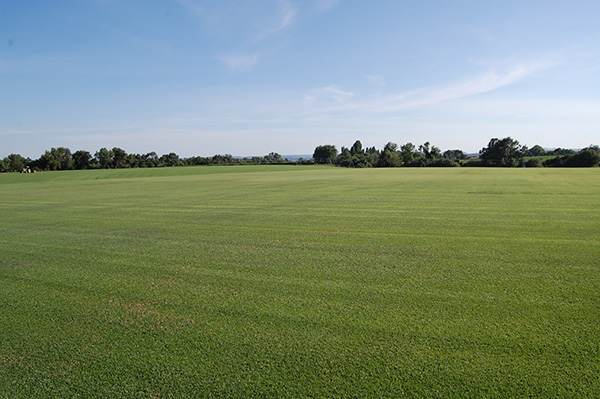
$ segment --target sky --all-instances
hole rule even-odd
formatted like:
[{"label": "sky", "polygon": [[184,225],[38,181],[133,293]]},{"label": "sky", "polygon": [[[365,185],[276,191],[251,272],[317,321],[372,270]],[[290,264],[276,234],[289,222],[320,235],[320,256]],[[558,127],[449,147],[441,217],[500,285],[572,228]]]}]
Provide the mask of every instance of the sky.
[{"label": "sky", "polygon": [[258,155],[273,151],[285,154],[311,154],[317,144],[351,145],[358,138],[364,145],[382,147],[388,142],[421,144],[427,140],[443,149],[459,148],[472,153],[484,147],[490,138],[510,136],[529,146],[580,148],[600,141],[600,1],[470,0],[370,0],[0,0],[0,157],[15,152],[34,157],[51,147],[63,146],[95,152],[99,147],[121,147],[130,152],[176,152],[182,156],[215,154]]}]

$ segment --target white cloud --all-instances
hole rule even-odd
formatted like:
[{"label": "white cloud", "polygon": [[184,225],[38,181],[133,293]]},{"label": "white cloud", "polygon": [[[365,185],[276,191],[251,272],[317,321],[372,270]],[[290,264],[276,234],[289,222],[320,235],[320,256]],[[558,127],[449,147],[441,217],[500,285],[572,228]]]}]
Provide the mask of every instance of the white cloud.
[{"label": "white cloud", "polygon": [[286,29],[292,25],[295,21],[297,16],[298,10],[292,2],[288,0],[279,0],[279,11],[277,21],[273,26],[266,29],[261,32],[256,36],[255,41],[260,41],[265,39],[274,34]]},{"label": "white cloud", "polygon": [[281,17],[279,23],[276,27],[277,31],[284,29],[291,25],[294,21],[296,17],[297,11],[291,2],[283,1],[281,7]]},{"label": "white cloud", "polygon": [[342,0],[316,0],[315,2],[315,6],[318,12],[326,12],[337,6],[340,2]]},{"label": "white cloud", "polygon": [[533,65],[531,66],[519,66],[505,73],[489,72],[483,75],[464,81],[450,84],[440,87],[425,88],[410,92],[400,93],[369,104],[364,104],[372,111],[379,112],[392,111],[421,106],[426,106],[485,93],[493,91],[512,84],[535,72],[540,67]]},{"label": "white cloud", "polygon": [[424,107],[494,91],[513,84],[538,71],[549,66],[548,64],[521,64],[501,73],[495,71],[491,71],[473,78],[437,87],[428,87],[384,96],[380,95],[363,100],[349,101],[342,104],[338,100],[331,103],[329,108],[322,108],[321,111],[326,112],[357,111],[378,113],[383,112],[393,112],[420,107]]},{"label": "white cloud", "polygon": [[222,55],[215,57],[220,61],[229,69],[233,71],[241,71],[249,69],[253,67],[258,63],[259,57],[260,56],[256,53],[252,54],[232,55]]},{"label": "white cloud", "polygon": [[304,97],[305,103],[312,105],[316,105],[322,102],[330,102],[332,101],[338,104],[344,104],[353,97],[355,93],[345,90],[333,85],[329,85],[310,90]]}]

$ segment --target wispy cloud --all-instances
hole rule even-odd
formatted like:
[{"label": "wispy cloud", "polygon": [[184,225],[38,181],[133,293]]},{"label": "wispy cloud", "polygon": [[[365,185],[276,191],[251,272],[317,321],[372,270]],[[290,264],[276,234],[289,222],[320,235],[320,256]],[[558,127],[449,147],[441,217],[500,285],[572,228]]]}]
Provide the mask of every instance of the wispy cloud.
[{"label": "wispy cloud", "polygon": [[233,71],[240,71],[247,70],[253,67],[258,63],[259,56],[256,52],[252,54],[226,55],[221,55],[216,57],[219,61],[223,63],[227,68]]},{"label": "wispy cloud", "polygon": [[291,1],[287,0],[279,0],[278,5],[279,10],[276,23],[272,26],[262,31],[256,36],[255,41],[261,41],[273,35],[274,34],[284,30],[289,27],[295,22],[297,15],[298,11],[295,5]]},{"label": "wispy cloud", "polygon": [[342,0],[316,0],[315,2],[315,6],[318,12],[326,12],[332,9],[338,5],[341,1]]},{"label": "wispy cloud", "polygon": [[192,14],[199,17],[203,17],[205,12],[204,8],[199,4],[193,0],[176,0],[177,3],[187,10]]},{"label": "wispy cloud", "polygon": [[467,80],[446,85],[447,86],[425,88],[410,92],[402,93],[384,98],[372,104],[366,104],[371,110],[380,112],[400,110],[413,107],[433,105],[440,103],[490,92],[513,84],[538,71],[545,66],[537,64],[531,64],[529,65],[520,65],[502,73],[491,71],[480,76]]},{"label": "wispy cloud", "polygon": [[[548,64],[538,63],[522,64],[502,72],[491,71],[469,79],[448,84],[443,86],[429,87],[388,95],[380,95],[362,100],[349,101],[342,104],[336,99],[330,103],[330,107],[321,109],[325,112],[350,111],[377,112],[391,112],[420,107],[428,106],[473,96],[494,91],[513,84],[549,66]],[[310,97],[313,89],[306,94]]]},{"label": "wispy cloud", "polygon": [[292,0],[271,0],[268,4],[269,11],[258,18],[253,13],[255,7],[252,2],[226,2],[227,6],[219,7],[210,3],[206,4],[198,0],[175,0],[189,15],[201,21],[203,29],[214,33],[215,31],[224,36],[232,36],[231,33],[239,33],[233,54],[229,53],[230,50],[223,49],[221,54],[215,56],[227,69],[234,71],[241,71],[250,69],[258,64],[259,58],[258,47],[259,43],[288,28],[295,23],[298,13],[298,9]]},{"label": "wispy cloud", "polygon": [[354,93],[340,88],[331,84],[330,86],[325,86],[310,90],[305,96],[304,99],[305,103],[311,105],[315,105],[321,102],[330,102],[332,101],[338,104],[344,104],[353,97],[354,97]]}]

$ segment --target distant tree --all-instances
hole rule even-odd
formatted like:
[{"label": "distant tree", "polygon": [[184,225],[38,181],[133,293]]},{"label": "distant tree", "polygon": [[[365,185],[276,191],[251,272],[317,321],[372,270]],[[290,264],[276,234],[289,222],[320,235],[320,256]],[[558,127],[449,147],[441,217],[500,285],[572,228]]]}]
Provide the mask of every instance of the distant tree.
[{"label": "distant tree", "polygon": [[489,145],[480,151],[480,158],[486,166],[499,166],[503,167],[510,166],[516,166],[525,154],[525,148],[519,144],[519,142],[509,137],[503,138],[505,139],[492,138],[488,144]]},{"label": "distant tree", "polygon": [[0,172],[6,172],[7,170],[4,159],[0,158]]},{"label": "distant tree", "polygon": [[265,162],[265,161],[264,157],[258,156],[253,156],[249,158],[245,158],[242,160],[244,163],[253,164],[264,164]]},{"label": "distant tree", "polygon": [[367,158],[366,153],[364,149],[360,140],[356,140],[354,144],[351,146],[350,151],[352,158],[351,166],[357,168],[363,168],[371,166]]},{"label": "distant tree", "polygon": [[571,149],[556,148],[550,152],[550,154],[555,155],[565,156],[568,155],[572,155],[576,154],[576,151]]},{"label": "distant tree", "polygon": [[350,149],[350,153],[353,155],[355,155],[364,154],[364,153],[361,141],[357,140],[352,146]]},{"label": "distant tree", "polygon": [[548,167],[564,167],[567,156],[558,156],[553,158],[547,159],[543,161],[543,166]]},{"label": "distant tree", "polygon": [[149,152],[151,153],[144,154],[142,157],[142,162],[145,168],[146,167],[155,167],[159,166],[159,158],[156,152]]},{"label": "distant tree", "polygon": [[13,153],[4,158],[3,163],[4,170],[8,172],[18,172],[23,170],[27,164],[27,160],[19,154],[15,154]]},{"label": "distant tree", "polygon": [[282,155],[279,154],[274,152],[272,152],[270,153],[264,157],[265,161],[265,163],[271,164],[276,163],[280,163],[285,162],[285,160]]},{"label": "distant tree", "polygon": [[450,160],[455,161],[463,160],[467,158],[463,151],[456,149],[458,150],[448,150],[443,153],[443,158],[446,159]]},{"label": "distant tree", "polygon": [[544,161],[544,166],[551,167],[592,167],[600,165],[600,148],[597,146],[591,146],[581,150],[575,154],[560,156]]},{"label": "distant tree", "polygon": [[124,168],[129,166],[127,160],[128,162],[128,156],[126,151],[120,148],[116,147],[115,147],[111,150],[112,156],[112,167],[115,168]]},{"label": "distant tree", "polygon": [[408,164],[414,160],[417,156],[416,149],[415,145],[409,142],[405,144],[400,147],[400,154],[402,161],[404,164]]},{"label": "distant tree", "polygon": [[456,167],[460,166],[456,161],[444,158],[437,158],[432,160],[431,160],[426,163],[425,166],[430,167]]},{"label": "distant tree", "polygon": [[357,139],[350,149],[343,147],[341,152],[337,157],[335,162],[337,166],[353,167],[360,168],[374,166],[377,162],[379,154],[375,147],[367,148],[366,152],[363,148],[362,143]]},{"label": "distant tree", "polygon": [[399,150],[399,148],[397,144],[392,142],[388,142],[384,147],[383,151],[387,151],[398,152]]},{"label": "distant tree", "polygon": [[523,164],[523,166],[529,168],[542,167],[543,164],[542,161],[538,158],[527,159]]},{"label": "distant tree", "polygon": [[545,149],[539,145],[535,145],[527,151],[527,156],[544,156],[546,153]]},{"label": "distant tree", "polygon": [[113,156],[112,151],[107,149],[108,148],[102,148],[96,152],[95,157],[97,160],[99,167],[105,169],[111,168],[113,164]]},{"label": "distant tree", "polygon": [[73,160],[73,167],[76,169],[87,169],[91,168],[92,164],[92,158],[91,154],[87,151],[81,150],[77,150],[79,151],[74,152],[72,156]]},{"label": "distant tree", "polygon": [[127,167],[132,168],[139,168],[144,167],[143,156],[140,154],[138,154],[131,153],[127,155],[126,160]]},{"label": "distant tree", "polygon": [[172,153],[162,155],[159,160],[160,164],[164,166],[170,167],[175,166],[180,166],[181,162],[179,157],[176,153],[170,152]]},{"label": "distant tree", "polygon": [[442,157],[441,151],[438,147],[434,146],[433,146],[428,142],[427,142],[420,146],[419,147],[419,151],[426,160],[432,160],[440,158]]},{"label": "distant tree", "polygon": [[352,156],[352,167],[357,168],[366,168],[372,166],[372,165],[369,161],[364,153],[360,154],[357,154]]},{"label": "distant tree", "polygon": [[[220,165],[226,165],[234,163],[234,159],[232,155],[230,154],[216,154],[211,158],[210,162],[211,164]],[[263,160],[265,159],[261,157]]]},{"label": "distant tree", "polygon": [[567,157],[565,164],[565,166],[570,167],[590,167],[597,166],[600,162],[600,148],[597,146],[591,146],[581,150],[576,154]]},{"label": "distant tree", "polygon": [[[439,148],[427,142],[417,148],[411,143],[407,143],[399,148],[397,144],[388,142],[381,151],[374,147],[363,148],[361,141],[356,140],[350,148],[342,147],[339,155],[334,145],[324,145],[316,147],[311,160],[296,159],[295,164],[334,163],[339,166],[359,168],[366,167],[386,167],[407,166],[411,167],[498,166],[512,166],[535,167],[543,166],[574,167],[583,167],[598,166],[600,162],[600,146],[590,146],[579,151],[558,148],[552,151],[545,152],[541,146],[537,145],[529,149],[508,137],[503,139],[494,138],[489,141],[488,146],[481,150],[479,158],[473,157],[468,158],[461,150],[449,150],[442,153]],[[117,147],[111,149],[101,148],[93,158],[89,152],[80,150],[72,154],[68,148],[58,147],[46,151],[36,160],[26,159],[17,153],[0,160],[0,172],[13,171],[20,171],[25,168],[55,170],[101,168],[145,167],[202,165],[276,164],[285,162],[292,163],[281,155],[274,152],[261,156],[238,158],[228,154],[218,154],[211,157],[196,156],[182,159],[175,152],[159,156],[154,152],[143,154],[130,154]],[[540,154],[555,155],[555,157],[541,162]]]},{"label": "distant tree", "polygon": [[383,150],[380,154],[377,164],[378,167],[396,167],[401,166],[402,162],[400,155],[398,151],[398,145],[389,141],[385,146]]},{"label": "distant tree", "polygon": [[342,146],[340,153],[337,157],[336,160],[336,165],[344,167],[352,167],[353,165],[352,155],[349,149],[345,147]]},{"label": "distant tree", "polygon": [[379,160],[380,156],[380,151],[377,150],[376,147],[372,146],[365,149],[364,154],[364,160],[366,164],[365,168],[366,167],[372,167],[376,166]]},{"label": "distant tree", "polygon": [[329,164],[334,163],[338,153],[337,148],[333,145],[321,145],[316,147],[314,151],[313,156],[314,161],[318,164]]},{"label": "distant tree", "polygon": [[48,151],[47,151],[40,157],[39,164],[42,169],[51,170],[69,170],[73,168],[73,160],[71,152],[68,148],[60,147],[52,148]]},{"label": "distant tree", "polygon": [[432,146],[432,147],[429,154],[429,159],[433,159],[433,160],[442,158],[442,153],[440,149],[436,146]]}]

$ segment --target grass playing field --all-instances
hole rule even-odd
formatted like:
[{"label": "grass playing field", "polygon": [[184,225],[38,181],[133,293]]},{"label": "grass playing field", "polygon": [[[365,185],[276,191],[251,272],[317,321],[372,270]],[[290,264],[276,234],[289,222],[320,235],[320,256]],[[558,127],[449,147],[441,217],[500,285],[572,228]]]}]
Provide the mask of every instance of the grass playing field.
[{"label": "grass playing field", "polygon": [[63,172],[0,175],[0,397],[187,397],[194,396],[279,397],[399,396],[433,397],[485,396],[600,397],[600,169],[349,169],[288,166],[247,166]]}]

